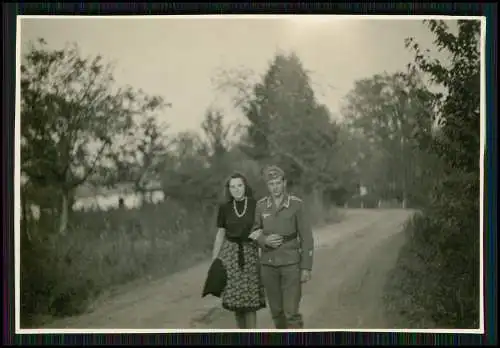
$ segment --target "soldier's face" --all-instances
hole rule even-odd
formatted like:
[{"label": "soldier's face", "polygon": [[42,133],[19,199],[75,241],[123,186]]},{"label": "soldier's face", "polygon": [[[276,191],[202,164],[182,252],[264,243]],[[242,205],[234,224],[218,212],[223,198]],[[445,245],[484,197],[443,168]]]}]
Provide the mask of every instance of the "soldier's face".
[{"label": "soldier's face", "polygon": [[229,183],[229,189],[230,193],[234,199],[238,200],[242,199],[245,193],[245,186],[243,180],[240,178],[232,178]]},{"label": "soldier's face", "polygon": [[272,179],[267,182],[267,184],[269,191],[274,197],[278,197],[282,195],[284,192],[286,183],[284,179],[282,178],[275,178],[277,179]]}]

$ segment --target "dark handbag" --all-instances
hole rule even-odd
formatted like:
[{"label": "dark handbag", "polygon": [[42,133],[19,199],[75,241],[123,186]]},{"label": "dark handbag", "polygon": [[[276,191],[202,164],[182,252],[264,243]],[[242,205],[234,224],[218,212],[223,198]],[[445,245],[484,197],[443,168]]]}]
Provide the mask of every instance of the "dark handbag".
[{"label": "dark handbag", "polygon": [[226,285],[227,281],[227,273],[225,268],[222,262],[218,257],[212,263],[208,271],[203,290],[202,297],[204,297],[210,294],[216,297],[221,297],[223,291]]}]

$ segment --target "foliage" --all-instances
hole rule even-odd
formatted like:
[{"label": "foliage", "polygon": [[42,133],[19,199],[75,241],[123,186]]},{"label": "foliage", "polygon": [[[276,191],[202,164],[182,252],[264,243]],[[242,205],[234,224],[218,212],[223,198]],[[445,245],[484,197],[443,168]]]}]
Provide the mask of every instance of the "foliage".
[{"label": "foliage", "polygon": [[244,109],[245,115],[250,122],[244,142],[245,148],[252,158],[267,161],[276,161],[282,165],[288,174],[289,181],[298,185],[309,187],[318,182],[327,185],[335,185],[335,174],[333,164],[333,154],[335,142],[335,124],[331,123],[329,112],[324,106],[317,103],[307,75],[298,57],[293,53],[288,56],[277,54],[262,81],[254,86],[252,99],[248,101]]},{"label": "foliage", "polygon": [[96,176],[94,182],[97,185],[104,185],[112,186],[117,183],[132,183],[135,192],[140,193],[144,199],[144,194],[150,187],[152,182],[158,182],[162,171],[166,163],[170,158],[168,151],[173,142],[166,133],[167,129],[166,125],[160,125],[154,116],[149,116],[134,122],[133,130],[130,130],[122,142],[115,142],[116,150],[109,155],[110,165],[102,170],[99,176]]},{"label": "foliage", "polygon": [[479,130],[480,72],[480,53],[479,48],[480,22],[475,20],[458,20],[458,35],[451,34],[444,21],[427,21],[430,30],[437,36],[435,42],[438,48],[448,50],[452,57],[450,66],[444,66],[440,61],[433,61],[423,55],[419,45],[410,40],[406,43],[412,46],[416,54],[414,69],[418,69],[431,76],[433,80],[446,88],[447,96],[440,96],[439,114],[440,128],[430,147],[441,159],[444,168],[438,174],[429,204],[408,228],[409,238],[408,245],[401,252],[398,267],[388,285],[388,292],[398,304],[399,309],[410,320],[412,315],[429,321],[420,325],[456,328],[477,328],[479,324],[479,200],[479,165],[478,158],[480,146]]}]

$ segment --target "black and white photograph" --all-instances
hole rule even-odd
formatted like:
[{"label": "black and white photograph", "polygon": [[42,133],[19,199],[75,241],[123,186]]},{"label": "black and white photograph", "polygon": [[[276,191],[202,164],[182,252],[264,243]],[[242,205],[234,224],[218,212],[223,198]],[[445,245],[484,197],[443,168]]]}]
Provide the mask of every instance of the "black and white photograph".
[{"label": "black and white photograph", "polygon": [[484,332],[483,217],[485,130],[485,18],[479,17],[288,15],[183,16],[17,16],[17,52],[15,192],[15,242],[16,328],[20,333],[270,331]]}]

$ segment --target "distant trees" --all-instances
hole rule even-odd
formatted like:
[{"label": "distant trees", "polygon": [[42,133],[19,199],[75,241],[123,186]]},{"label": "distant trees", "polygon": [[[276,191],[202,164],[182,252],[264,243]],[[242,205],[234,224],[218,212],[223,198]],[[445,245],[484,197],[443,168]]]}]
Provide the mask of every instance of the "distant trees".
[{"label": "distant trees", "polygon": [[354,87],[346,97],[346,102],[342,112],[344,120],[339,124],[333,121],[327,108],[316,100],[309,77],[295,53],[287,54],[275,54],[266,72],[260,79],[251,71],[242,69],[222,72],[216,85],[222,90],[232,90],[235,106],[239,107],[246,118],[239,144],[240,150],[250,158],[262,164],[274,161],[280,163],[286,170],[290,183],[311,195],[317,203],[325,199],[339,203],[359,193],[359,186],[365,186],[371,194],[379,200],[397,199],[405,206],[423,206],[430,188],[429,169],[438,166],[435,156],[419,148],[419,144],[425,142],[429,143],[433,136],[435,121],[436,96],[428,90],[419,73],[415,71],[378,74],[356,82]]},{"label": "distant trees", "polygon": [[163,175],[162,187],[168,196],[185,203],[189,208],[198,207],[202,209],[206,206],[212,206],[220,200],[222,195],[222,183],[233,167],[228,157],[231,150],[231,144],[229,138],[231,130],[231,126],[225,124],[222,111],[214,108],[207,108],[204,118],[200,125],[202,130],[200,134],[190,131],[180,132],[175,140],[170,164],[166,166]]},{"label": "distant trees", "polygon": [[344,110],[345,124],[362,147],[358,149],[364,156],[358,161],[359,171],[359,180],[380,199],[397,199],[402,202],[403,207],[407,206],[408,200],[413,206],[422,202],[424,197],[418,197],[421,192],[431,164],[431,157],[418,149],[418,141],[424,137],[428,139],[432,136],[434,121],[434,112],[435,96],[426,88],[419,75],[414,70],[407,73],[380,74],[356,82],[354,88],[347,96]]}]

